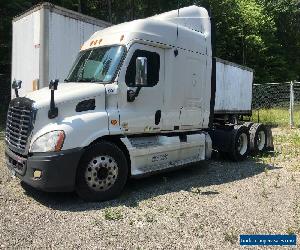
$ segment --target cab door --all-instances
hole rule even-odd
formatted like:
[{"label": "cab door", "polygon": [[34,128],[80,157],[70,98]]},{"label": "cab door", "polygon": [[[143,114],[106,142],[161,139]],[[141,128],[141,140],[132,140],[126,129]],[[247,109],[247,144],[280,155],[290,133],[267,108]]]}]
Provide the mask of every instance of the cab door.
[{"label": "cab door", "polygon": [[[155,133],[161,131],[163,116],[162,112],[163,108],[163,101],[164,65],[164,50],[160,48],[154,47],[147,45],[135,43],[130,47],[119,75],[118,82],[119,86],[118,103],[120,118],[120,122],[121,128],[125,134],[142,133]],[[141,87],[136,84],[136,66],[137,58],[144,58],[147,62],[147,82]],[[128,95],[136,95],[135,98],[129,98]]]},{"label": "cab door", "polygon": [[184,91],[182,94],[184,96],[184,100],[183,105],[180,112],[180,125],[181,129],[188,129],[203,128],[205,123],[205,119],[209,114],[209,108],[210,92],[208,88],[210,82],[207,79],[207,57],[202,55],[188,55],[185,60],[186,70],[186,79]]}]

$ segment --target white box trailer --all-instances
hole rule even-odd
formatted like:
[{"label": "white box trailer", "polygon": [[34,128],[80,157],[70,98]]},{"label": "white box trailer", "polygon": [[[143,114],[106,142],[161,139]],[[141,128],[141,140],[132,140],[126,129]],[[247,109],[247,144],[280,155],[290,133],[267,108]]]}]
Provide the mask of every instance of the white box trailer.
[{"label": "white box trailer", "polygon": [[214,111],[215,115],[233,114],[240,115],[251,115],[252,105],[253,74],[254,74],[252,69],[247,67],[236,64],[216,57],[216,85],[215,102]]},{"label": "white box trailer", "polygon": [[[43,3],[36,6],[22,14],[14,18],[12,23],[13,29],[12,64],[12,71],[11,76],[12,80],[22,80],[22,87],[19,94],[22,96],[29,92],[49,85],[50,79],[60,79],[62,82],[66,77],[77,55],[81,45],[95,32],[111,25],[110,23],[70,10],[48,3]],[[14,96],[14,92],[12,92],[12,97]]]}]

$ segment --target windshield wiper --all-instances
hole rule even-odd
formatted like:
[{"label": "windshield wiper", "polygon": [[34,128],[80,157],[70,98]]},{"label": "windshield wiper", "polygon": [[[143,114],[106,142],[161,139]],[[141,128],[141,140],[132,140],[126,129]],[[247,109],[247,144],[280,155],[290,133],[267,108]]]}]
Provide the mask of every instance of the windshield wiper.
[{"label": "windshield wiper", "polygon": [[95,78],[80,78],[82,79],[78,79],[77,82],[95,82],[98,80]]}]

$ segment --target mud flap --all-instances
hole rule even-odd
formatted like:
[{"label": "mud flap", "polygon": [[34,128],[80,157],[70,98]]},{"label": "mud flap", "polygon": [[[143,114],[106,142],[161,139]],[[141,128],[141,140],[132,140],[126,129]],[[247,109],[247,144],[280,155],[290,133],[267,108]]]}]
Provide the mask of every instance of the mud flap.
[{"label": "mud flap", "polygon": [[266,150],[270,152],[273,152],[274,151],[274,147],[273,138],[272,131],[270,126],[266,126],[267,134],[267,141]]}]

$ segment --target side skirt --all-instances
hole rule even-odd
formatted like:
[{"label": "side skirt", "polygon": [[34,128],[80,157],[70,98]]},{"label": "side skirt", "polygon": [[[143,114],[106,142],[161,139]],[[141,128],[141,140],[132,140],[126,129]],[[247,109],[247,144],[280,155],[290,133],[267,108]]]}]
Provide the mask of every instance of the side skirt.
[{"label": "side skirt", "polygon": [[165,136],[139,137],[131,138],[125,137],[120,139],[127,148],[130,155],[131,165],[131,176],[136,177],[147,175],[166,170],[177,168],[181,166],[200,161],[210,158],[211,154],[211,143],[210,136],[206,133],[202,133],[183,136],[173,136],[171,137]]}]

